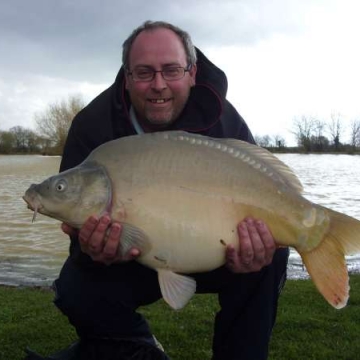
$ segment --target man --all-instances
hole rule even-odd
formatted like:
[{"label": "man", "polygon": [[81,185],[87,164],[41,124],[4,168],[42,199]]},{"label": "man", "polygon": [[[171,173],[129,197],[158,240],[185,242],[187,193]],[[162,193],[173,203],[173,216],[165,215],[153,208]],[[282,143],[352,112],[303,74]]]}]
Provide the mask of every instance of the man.
[{"label": "man", "polygon": [[[123,64],[113,85],[97,97],[75,117],[69,132],[60,168],[61,172],[78,164],[97,146],[113,139],[138,133],[168,130],[183,130],[219,138],[235,138],[255,143],[245,122],[226,99],[227,81],[225,74],[194,47],[187,33],[169,24],[161,22],[146,22],[132,33],[123,45]],[[164,354],[156,353],[154,339],[144,318],[136,312],[137,307],[157,301],[161,296],[156,273],[134,261],[140,252],[134,247],[123,259],[117,253],[122,224],[112,223],[109,216],[105,215],[99,219],[93,215],[78,232],[63,223],[63,231],[71,236],[70,255],[54,285],[56,292],[55,303],[68,318],[80,337],[80,343],[63,353],[63,359],[72,358],[125,359],[166,358]],[[215,319],[213,346],[213,359],[267,359],[268,344],[276,316],[277,300],[285,279],[288,254],[288,249],[276,249],[274,240],[266,225],[256,218],[241,219],[238,228],[240,250],[236,252],[232,246],[226,249],[227,265],[208,273],[192,274],[196,280],[198,293],[218,293],[221,309]],[[108,228],[110,232],[106,243],[103,238]],[[153,355],[148,355],[150,347],[154,349]]]}]

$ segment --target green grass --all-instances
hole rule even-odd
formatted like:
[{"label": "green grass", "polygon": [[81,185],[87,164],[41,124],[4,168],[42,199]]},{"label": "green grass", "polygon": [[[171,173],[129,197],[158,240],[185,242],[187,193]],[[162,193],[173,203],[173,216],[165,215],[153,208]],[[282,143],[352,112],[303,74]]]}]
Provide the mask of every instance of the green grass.
[{"label": "green grass", "polygon": [[[276,360],[307,359],[360,359],[360,275],[351,275],[351,295],[347,308],[336,311],[321,298],[310,281],[288,281],[281,297],[277,321],[270,346],[270,359]],[[41,289],[0,287],[0,360],[19,360],[24,358],[24,349],[28,346],[43,355],[47,355],[66,346],[76,339],[76,334],[63,315],[58,312],[52,302],[53,295],[50,291]],[[215,295],[198,295],[181,311],[173,311],[161,301],[153,305],[141,309],[149,321],[153,331],[164,346],[171,359],[178,360],[201,360],[210,359],[213,319],[218,307]]]}]

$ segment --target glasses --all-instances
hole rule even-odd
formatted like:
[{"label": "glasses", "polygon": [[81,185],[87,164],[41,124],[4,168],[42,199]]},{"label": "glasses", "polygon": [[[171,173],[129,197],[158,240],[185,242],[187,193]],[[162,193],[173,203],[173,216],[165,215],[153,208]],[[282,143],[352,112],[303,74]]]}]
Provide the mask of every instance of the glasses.
[{"label": "glasses", "polygon": [[189,72],[191,68],[191,65],[188,65],[186,68],[182,67],[167,67],[162,70],[157,71],[150,68],[137,68],[130,72],[130,71],[126,74],[130,75],[135,82],[151,82],[155,77],[156,73],[160,73],[165,81],[173,81],[178,80],[184,77],[186,72]]}]

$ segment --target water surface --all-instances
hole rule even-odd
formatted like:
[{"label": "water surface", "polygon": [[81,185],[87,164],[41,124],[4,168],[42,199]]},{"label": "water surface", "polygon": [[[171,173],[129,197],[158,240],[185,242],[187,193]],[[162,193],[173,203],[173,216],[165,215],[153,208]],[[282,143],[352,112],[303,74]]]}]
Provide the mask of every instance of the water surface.
[{"label": "water surface", "polygon": [[27,208],[22,196],[31,183],[38,183],[59,170],[60,157],[47,157],[30,155],[26,156],[8,155],[0,155],[0,201],[1,205],[0,214],[0,284],[17,285],[48,285],[56,277],[68,251],[69,240],[67,236],[60,231],[60,222],[38,214],[35,224],[31,222],[33,212]]}]

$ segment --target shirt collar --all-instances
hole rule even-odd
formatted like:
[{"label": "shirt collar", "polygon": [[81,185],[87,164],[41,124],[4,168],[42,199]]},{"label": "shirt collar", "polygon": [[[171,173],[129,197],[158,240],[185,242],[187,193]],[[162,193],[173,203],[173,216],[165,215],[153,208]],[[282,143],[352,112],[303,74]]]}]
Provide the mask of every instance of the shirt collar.
[{"label": "shirt collar", "polygon": [[144,132],[144,131],[140,125],[137,119],[133,106],[130,106],[130,110],[129,113],[130,119],[138,135],[139,134],[143,134]]}]

